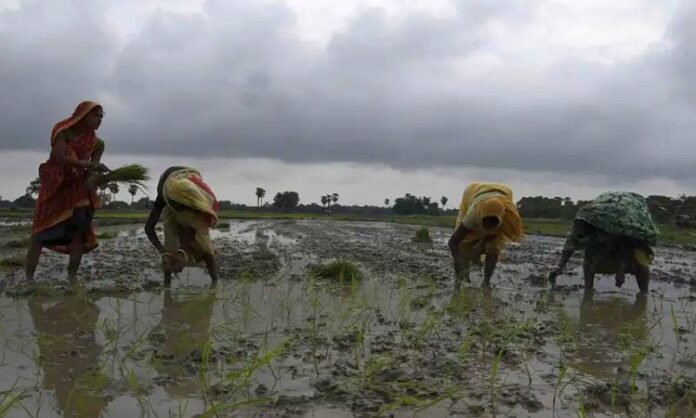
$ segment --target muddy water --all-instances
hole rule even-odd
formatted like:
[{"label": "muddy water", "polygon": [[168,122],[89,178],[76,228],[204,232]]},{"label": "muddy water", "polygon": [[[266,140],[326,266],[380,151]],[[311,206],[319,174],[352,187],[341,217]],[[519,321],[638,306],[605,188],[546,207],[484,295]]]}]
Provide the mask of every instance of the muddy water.
[{"label": "muddy water", "polygon": [[[40,286],[29,290],[20,284],[21,271],[2,272],[4,295],[0,297],[0,417],[6,405],[7,416],[261,416],[336,417],[366,416],[425,417],[474,416],[692,416],[696,410],[696,291],[696,254],[673,248],[658,248],[650,296],[638,298],[636,282],[630,277],[622,289],[615,288],[611,277],[598,280],[593,295],[582,292],[579,259],[573,259],[571,273],[559,279],[559,289],[549,292],[542,278],[561,250],[562,240],[535,236],[505,253],[490,290],[477,288],[481,273],[472,275],[475,284],[454,292],[446,246],[449,230],[432,229],[433,246],[411,243],[416,227],[376,223],[256,221],[234,222],[213,234],[219,251],[223,281],[212,288],[205,272],[195,267],[182,272],[169,289],[161,288],[156,256],[138,227],[121,227],[93,253],[85,257],[82,286],[75,290],[63,282],[65,258],[47,253],[38,272]],[[307,272],[310,265],[339,258],[354,261],[366,273],[363,281],[319,281]],[[3,259],[20,250],[2,246]]]}]

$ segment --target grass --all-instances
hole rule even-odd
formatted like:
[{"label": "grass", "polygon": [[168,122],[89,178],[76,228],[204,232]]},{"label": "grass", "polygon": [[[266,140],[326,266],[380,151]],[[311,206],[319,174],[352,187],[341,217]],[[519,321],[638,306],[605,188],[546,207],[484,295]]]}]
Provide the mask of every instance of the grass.
[{"label": "grass", "polygon": [[0,260],[0,269],[10,269],[23,268],[24,266],[25,260],[24,256],[15,255]]},{"label": "grass", "polygon": [[342,260],[338,260],[333,262],[316,266],[311,269],[315,277],[322,279],[328,279],[340,281],[353,280],[359,280],[364,276],[356,265],[350,262]]},{"label": "grass", "polygon": [[[385,222],[432,227],[454,228],[456,216],[406,215],[377,215],[371,216],[356,214],[338,214],[330,215],[306,213],[292,213],[222,210],[219,215],[219,219],[267,219],[290,220],[319,220],[377,222]],[[524,219],[525,233],[530,235],[565,236],[572,222],[558,219],[534,219]],[[101,210],[96,213],[95,218],[99,224],[144,223],[147,219],[149,212],[144,210],[117,211],[113,210]],[[661,236],[660,240],[661,244],[696,246],[696,229],[682,229],[669,225],[659,225]],[[20,209],[14,210],[0,209],[0,218],[28,219],[32,217],[34,211],[30,209]]]},{"label": "grass", "polygon": [[421,243],[432,243],[432,239],[430,236],[429,229],[424,226],[422,227],[416,231],[415,236],[413,239],[414,242]]}]

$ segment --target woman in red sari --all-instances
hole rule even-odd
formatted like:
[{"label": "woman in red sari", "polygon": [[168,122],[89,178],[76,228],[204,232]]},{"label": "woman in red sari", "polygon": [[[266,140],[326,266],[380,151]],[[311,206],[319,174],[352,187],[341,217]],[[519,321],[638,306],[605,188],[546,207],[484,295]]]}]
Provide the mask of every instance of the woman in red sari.
[{"label": "woman in red sari", "polygon": [[74,281],[83,254],[97,247],[96,235],[92,222],[94,211],[100,206],[94,187],[88,187],[87,180],[90,175],[109,170],[100,161],[105,145],[95,134],[101,123],[104,113],[101,105],[94,102],[86,101],[79,104],[72,116],[56,124],[52,130],[51,141],[52,150],[49,159],[39,167],[39,175],[41,183],[32,228],[32,235],[27,253],[25,269],[26,279],[31,282],[43,247],[70,255],[68,267],[68,279]]}]

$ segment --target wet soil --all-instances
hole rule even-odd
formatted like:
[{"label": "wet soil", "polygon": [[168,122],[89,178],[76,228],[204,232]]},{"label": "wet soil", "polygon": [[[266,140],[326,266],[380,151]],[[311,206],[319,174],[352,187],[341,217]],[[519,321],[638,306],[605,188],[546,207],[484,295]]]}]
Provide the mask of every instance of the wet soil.
[{"label": "wet soil", "polygon": [[[97,250],[85,256],[78,288],[63,281],[66,257],[48,252],[43,255],[34,288],[21,284],[22,268],[7,264],[0,271],[0,417],[5,405],[9,416],[219,416],[298,417],[601,416],[692,416],[696,411],[696,253],[673,247],[658,247],[649,296],[640,297],[633,277],[619,290],[610,276],[598,279],[593,293],[583,293],[579,258],[574,258],[556,290],[548,290],[544,278],[558,256],[563,242],[557,238],[529,236],[524,244],[508,247],[488,290],[480,288],[481,272],[472,273],[473,284],[455,292],[446,243],[450,230],[431,227],[432,245],[412,242],[418,227],[378,223],[306,221],[235,221],[213,234],[221,266],[222,281],[213,288],[203,268],[189,268],[173,280],[170,288],[162,288],[158,259],[139,226],[120,225],[99,229],[110,233]],[[363,272],[362,279],[321,280],[311,275],[312,266],[338,260],[352,261]],[[0,223],[0,259],[22,258],[22,242],[22,224]]]}]

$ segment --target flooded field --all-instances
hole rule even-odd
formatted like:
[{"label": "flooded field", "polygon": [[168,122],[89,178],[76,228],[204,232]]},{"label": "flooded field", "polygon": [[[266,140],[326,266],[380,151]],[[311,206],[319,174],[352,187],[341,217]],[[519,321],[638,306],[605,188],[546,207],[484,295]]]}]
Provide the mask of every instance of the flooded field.
[{"label": "flooded field", "polygon": [[[39,285],[31,289],[21,284],[22,272],[10,261],[3,263],[0,284],[0,416],[249,417],[407,417],[694,416],[696,407],[696,253],[668,247],[658,247],[650,295],[640,298],[633,276],[618,290],[612,277],[598,277],[595,293],[584,294],[578,257],[554,291],[547,289],[544,277],[556,260],[563,242],[556,238],[529,236],[524,244],[508,248],[488,289],[480,289],[481,273],[472,274],[473,285],[455,292],[446,244],[450,229],[431,229],[433,245],[412,242],[417,227],[378,223],[303,221],[234,221],[213,233],[221,264],[221,282],[213,288],[203,269],[185,269],[168,289],[162,288],[157,256],[138,225],[101,228],[105,234],[98,249],[84,258],[81,288],[73,289],[64,281],[66,257],[45,253],[37,273]],[[362,270],[362,279],[324,280],[311,275],[313,265],[338,260],[352,261]],[[0,223],[0,259],[11,260],[22,254],[22,224]]]}]

